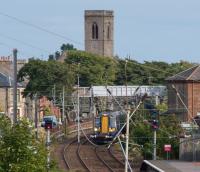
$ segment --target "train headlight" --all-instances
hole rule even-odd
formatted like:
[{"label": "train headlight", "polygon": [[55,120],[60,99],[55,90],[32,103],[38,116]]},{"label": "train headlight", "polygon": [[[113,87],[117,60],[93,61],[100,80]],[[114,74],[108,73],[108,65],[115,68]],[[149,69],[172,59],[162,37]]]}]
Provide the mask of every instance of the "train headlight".
[{"label": "train headlight", "polygon": [[109,128],[109,132],[114,132],[115,130],[115,128]]},{"label": "train headlight", "polygon": [[94,130],[95,132],[98,131],[98,128],[95,127]]}]

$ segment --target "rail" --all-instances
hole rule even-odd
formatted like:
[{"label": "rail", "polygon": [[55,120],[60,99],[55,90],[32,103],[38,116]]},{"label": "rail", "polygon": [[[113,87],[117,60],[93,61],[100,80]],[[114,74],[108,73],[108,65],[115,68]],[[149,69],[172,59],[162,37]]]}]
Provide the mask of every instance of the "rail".
[{"label": "rail", "polygon": [[83,165],[84,168],[90,172],[91,172],[90,168],[89,167],[84,161],[82,158],[80,153],[81,145],[86,143],[87,141],[88,140],[83,140],[81,144],[80,142],[78,145],[77,153],[76,151],[78,157],[79,157],[80,160],[82,165]]}]

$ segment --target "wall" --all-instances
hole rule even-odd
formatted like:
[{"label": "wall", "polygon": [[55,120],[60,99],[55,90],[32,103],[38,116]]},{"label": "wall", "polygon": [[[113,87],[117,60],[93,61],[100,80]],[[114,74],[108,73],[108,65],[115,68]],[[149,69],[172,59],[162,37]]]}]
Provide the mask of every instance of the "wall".
[{"label": "wall", "polygon": [[7,95],[8,89],[6,88],[0,88],[0,106],[3,112],[7,113],[7,98],[8,96]]},{"label": "wall", "polygon": [[[18,113],[18,117],[22,117],[26,116],[25,109],[25,103],[26,101],[24,97],[22,95],[23,90],[24,92],[24,88],[17,88],[18,92],[17,93],[17,102],[18,100],[17,105]],[[13,90],[14,89],[10,88],[8,90],[8,114],[11,118],[11,116],[13,112]]]},{"label": "wall", "polygon": [[187,83],[175,82],[177,83],[168,83],[167,87],[168,91],[168,108],[169,113],[175,113],[178,118],[182,121],[187,121],[188,119],[188,115],[187,110],[181,101],[172,85],[173,84],[178,92],[185,105],[188,106],[188,101],[187,95],[188,97]]},{"label": "wall", "polygon": [[188,83],[188,106],[190,113],[188,113],[188,116],[194,117],[196,116],[199,111],[200,113],[200,83],[196,83],[192,82],[193,83]]}]

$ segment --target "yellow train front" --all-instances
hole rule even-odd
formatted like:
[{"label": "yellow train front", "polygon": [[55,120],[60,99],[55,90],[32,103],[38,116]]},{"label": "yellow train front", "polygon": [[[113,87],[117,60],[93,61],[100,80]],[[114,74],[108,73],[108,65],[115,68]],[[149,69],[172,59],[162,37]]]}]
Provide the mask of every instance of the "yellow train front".
[{"label": "yellow train front", "polygon": [[110,112],[102,112],[104,113],[100,113],[96,118],[95,116],[94,123],[94,134],[92,135],[91,136],[96,143],[106,143],[112,140],[115,136],[117,132],[119,127],[120,121],[116,120],[119,119],[116,115],[114,115]]}]

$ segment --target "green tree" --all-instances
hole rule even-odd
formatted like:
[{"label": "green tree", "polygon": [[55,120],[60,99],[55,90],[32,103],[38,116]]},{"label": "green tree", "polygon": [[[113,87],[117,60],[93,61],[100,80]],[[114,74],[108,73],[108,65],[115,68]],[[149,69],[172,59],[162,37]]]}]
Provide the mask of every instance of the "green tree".
[{"label": "green tree", "polygon": [[[170,144],[172,145],[172,149],[171,158],[174,159],[178,159],[179,153],[178,155],[179,149],[179,137],[182,133],[182,129],[178,120],[175,115],[167,115],[165,116],[160,116],[159,121],[159,128],[157,131],[157,156],[162,159],[166,158],[165,157],[164,146],[166,144]],[[144,148],[142,148],[143,156],[147,159],[152,159],[153,145],[153,131],[151,126],[151,122],[147,121],[150,120],[150,116],[144,124],[144,120],[137,121],[136,125],[131,125],[131,131],[130,135],[131,141],[140,145]]]},{"label": "green tree", "polygon": [[1,135],[0,140],[0,172],[46,172],[46,158],[47,154],[45,146],[43,142],[35,139],[35,135],[33,131],[29,126],[28,122],[24,120],[20,121],[19,120],[17,124],[12,125],[9,119],[5,116],[0,116],[0,131]]},{"label": "green tree", "polygon": [[60,56],[60,52],[58,51],[56,51],[55,54],[55,60],[57,60]]},{"label": "green tree", "polygon": [[60,48],[62,52],[68,50],[76,50],[76,48],[72,45],[74,44],[70,44],[68,43],[66,44],[62,44],[62,46]]},{"label": "green tree", "polygon": [[49,98],[50,100],[52,97],[52,90],[55,84],[56,86],[56,90],[61,91],[63,86],[66,86],[66,90],[69,91],[71,90],[74,84],[74,79],[72,71],[70,70],[70,66],[66,64],[60,62],[54,61],[44,61],[36,59],[31,59],[31,60],[21,68],[18,74],[18,81],[23,81],[27,82],[26,88],[25,89],[23,93],[24,96],[28,96],[33,97],[37,92],[37,96],[45,96]]},{"label": "green tree", "polygon": [[157,105],[156,108],[157,109],[159,110],[159,113],[162,113],[167,111],[168,109],[168,107],[166,103],[162,102],[162,103]]},{"label": "green tree", "polygon": [[[185,61],[181,61],[177,63],[173,63],[169,64],[165,62],[159,61],[150,61],[152,62],[145,61],[144,63],[140,63],[134,60],[128,59],[126,59],[128,61],[127,64],[127,81],[128,85],[134,85],[132,84],[143,85],[156,85],[165,84],[165,79],[168,77],[178,73],[187,69],[193,66],[194,64]],[[117,76],[115,82],[115,84],[120,85],[125,85],[126,81],[125,73],[125,59],[122,59],[117,58],[118,63],[117,70]]]},{"label": "green tree", "polygon": [[46,106],[44,108],[44,115],[49,115],[53,114],[51,111],[50,107]]},{"label": "green tree", "polygon": [[50,61],[55,60],[55,58],[53,54],[50,54],[49,57],[48,61],[49,60]]},{"label": "green tree", "polygon": [[141,65],[136,61],[132,60],[127,60],[127,66],[126,71],[127,75],[126,77],[125,74],[125,65],[126,61],[121,59],[118,59],[118,61],[116,71],[117,71],[115,83],[117,85],[125,85],[126,83],[126,78],[127,76],[127,84],[130,85],[141,85],[141,84],[145,85],[145,75],[146,77],[145,71]]},{"label": "green tree", "polygon": [[65,62],[73,67],[76,74],[80,73],[79,74],[80,78],[80,85],[83,86],[100,85],[104,85],[109,84],[107,85],[112,85],[115,79],[115,77],[117,62],[112,58],[95,55],[87,52],[81,51],[76,51],[72,50],[74,51],[68,51],[67,56],[65,60]]}]

